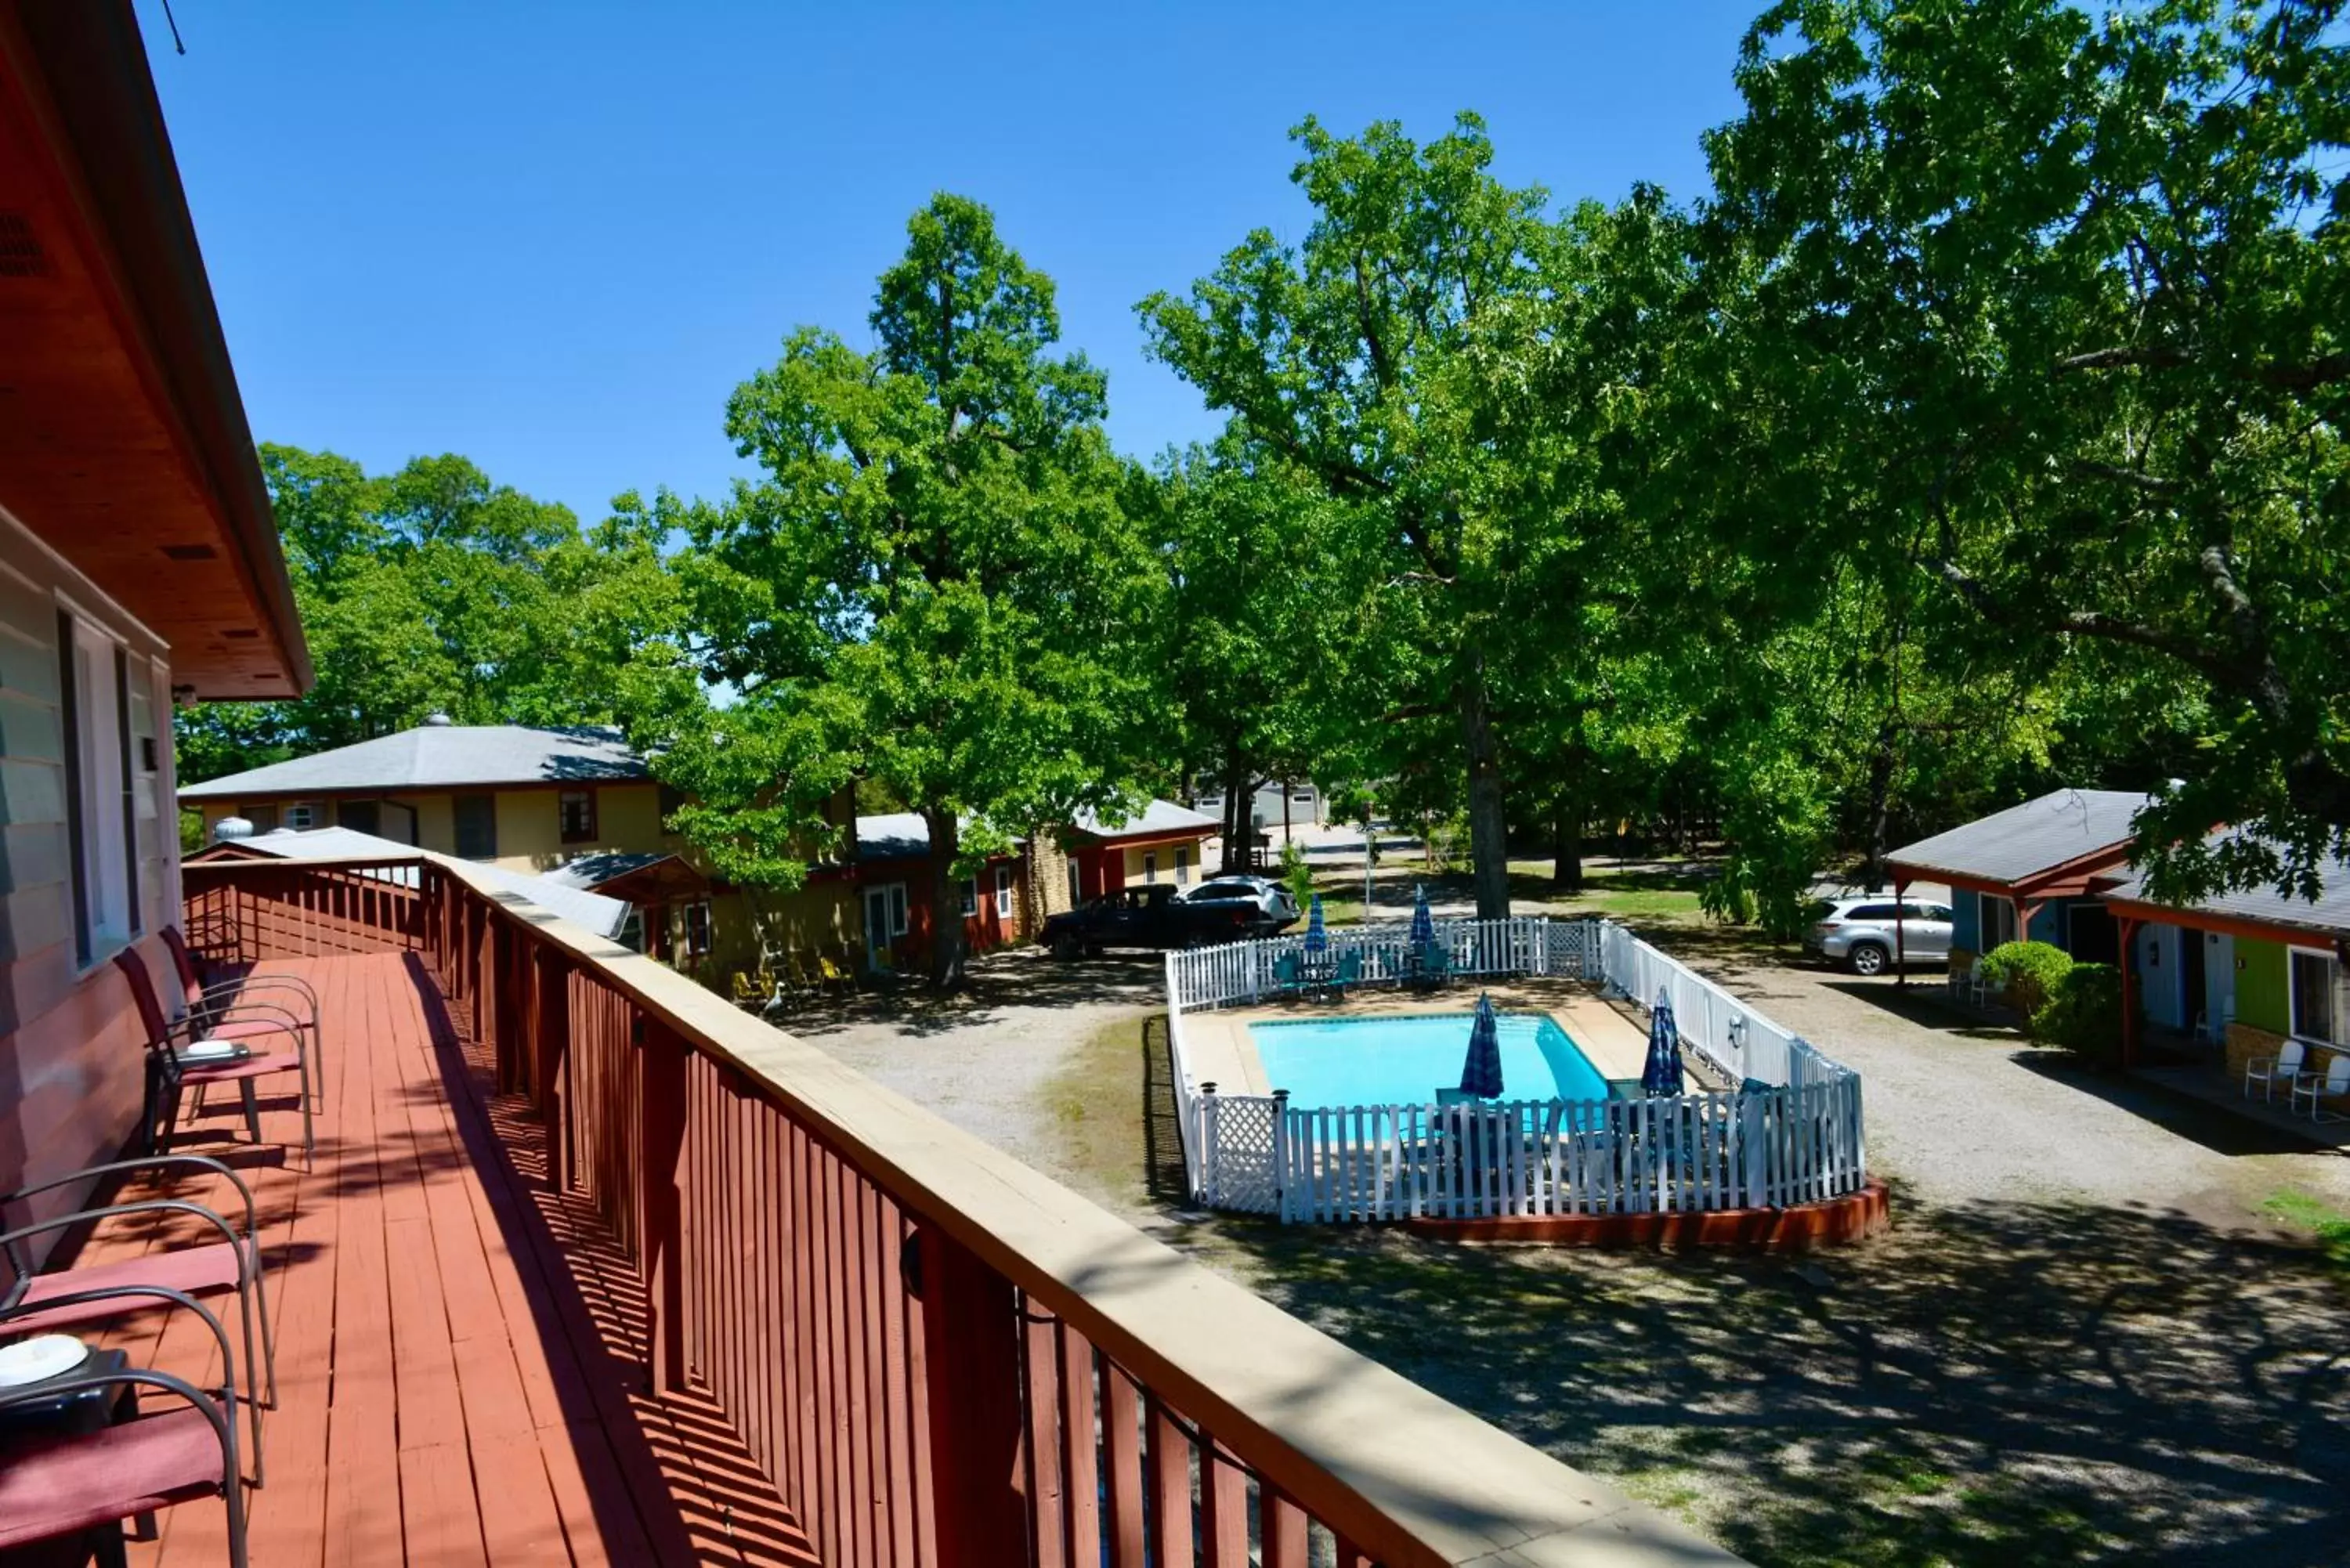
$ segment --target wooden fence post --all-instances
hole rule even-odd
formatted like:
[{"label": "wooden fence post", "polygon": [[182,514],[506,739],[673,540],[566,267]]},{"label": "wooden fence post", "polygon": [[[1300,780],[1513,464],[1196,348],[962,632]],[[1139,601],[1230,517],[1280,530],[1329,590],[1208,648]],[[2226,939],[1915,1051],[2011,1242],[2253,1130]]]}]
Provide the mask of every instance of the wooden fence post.
[{"label": "wooden fence post", "polygon": [[655,1393],[683,1389],[687,1381],[683,1316],[684,1283],[682,1183],[687,1109],[686,1044],[678,1035],[654,1019],[642,1020],[643,1091],[640,1101],[642,1164],[639,1230],[642,1272],[647,1287],[649,1373]]},{"label": "wooden fence post", "polygon": [[926,1407],[940,1568],[998,1568],[1003,1563],[1027,1563],[1027,1510],[1023,1493],[1021,1327],[1017,1298],[1009,1282],[933,1224],[922,1223],[918,1232]]}]

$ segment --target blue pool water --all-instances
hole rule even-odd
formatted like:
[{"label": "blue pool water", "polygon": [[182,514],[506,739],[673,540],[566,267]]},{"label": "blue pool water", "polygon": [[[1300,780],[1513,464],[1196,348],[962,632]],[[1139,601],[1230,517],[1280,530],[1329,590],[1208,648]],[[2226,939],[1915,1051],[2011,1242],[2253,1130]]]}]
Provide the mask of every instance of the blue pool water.
[{"label": "blue pool water", "polygon": [[[1465,1013],[1256,1023],[1247,1026],[1272,1088],[1290,1090],[1292,1107],[1434,1103],[1437,1090],[1459,1085],[1472,1017]],[[1505,1099],[1603,1100],[1608,1097],[1607,1083],[1554,1020],[1545,1014],[1503,1012],[1498,1018]]]}]

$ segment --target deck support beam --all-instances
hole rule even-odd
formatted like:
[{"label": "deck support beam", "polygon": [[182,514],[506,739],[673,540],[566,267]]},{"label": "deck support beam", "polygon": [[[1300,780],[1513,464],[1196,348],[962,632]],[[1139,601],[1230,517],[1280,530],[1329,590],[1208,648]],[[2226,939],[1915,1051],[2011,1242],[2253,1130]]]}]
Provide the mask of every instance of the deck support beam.
[{"label": "deck support beam", "polygon": [[940,1568],[992,1568],[1007,1562],[1024,1562],[1027,1511],[1023,1494],[1021,1324],[1017,1294],[1005,1278],[934,1224],[923,1223],[918,1234],[926,1394]]},{"label": "deck support beam", "polygon": [[1895,927],[1896,943],[1895,962],[1897,989],[1907,989],[1906,944],[1906,894],[1910,879],[1905,875],[1897,874],[1893,878],[1892,887],[1896,906]]},{"label": "deck support beam", "polygon": [[553,949],[541,947],[535,957],[535,999],[537,1077],[532,1098],[547,1129],[548,1179],[559,1192],[573,1190],[572,1144],[567,1116],[567,1071],[570,1032],[569,1005],[569,968]]},{"label": "deck support beam", "polygon": [[687,1045],[673,1031],[652,1018],[640,1018],[642,1194],[639,1233],[642,1272],[647,1290],[647,1358],[652,1391],[660,1394],[685,1389],[688,1380],[684,1335],[683,1165],[687,1116]]},{"label": "deck support beam", "polygon": [[2119,943],[2118,958],[2122,1016],[2121,1022],[2122,1064],[2126,1068],[2137,1065],[2139,1030],[2134,939],[2145,922],[2124,913],[2116,917]]}]

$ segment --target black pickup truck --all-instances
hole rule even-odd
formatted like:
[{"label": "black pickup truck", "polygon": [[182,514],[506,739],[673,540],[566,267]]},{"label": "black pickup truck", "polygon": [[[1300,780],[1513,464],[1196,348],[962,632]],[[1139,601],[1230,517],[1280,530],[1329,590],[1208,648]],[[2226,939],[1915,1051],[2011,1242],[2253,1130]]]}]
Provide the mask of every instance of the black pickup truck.
[{"label": "black pickup truck", "polygon": [[1235,941],[1247,937],[1260,912],[1252,903],[1229,901],[1188,903],[1176,898],[1178,888],[1164,884],[1130,888],[1091,900],[1076,909],[1049,917],[1042,929],[1043,940],[1056,958],[1093,957],[1110,948],[1167,949]]}]

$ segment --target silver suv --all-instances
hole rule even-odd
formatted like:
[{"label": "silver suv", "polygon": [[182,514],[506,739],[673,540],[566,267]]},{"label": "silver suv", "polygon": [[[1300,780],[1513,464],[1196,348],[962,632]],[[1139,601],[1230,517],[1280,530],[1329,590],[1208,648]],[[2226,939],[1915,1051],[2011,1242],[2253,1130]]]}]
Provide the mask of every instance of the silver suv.
[{"label": "silver suv", "polygon": [[1252,925],[1252,935],[1269,936],[1286,929],[1300,918],[1300,909],[1285,886],[1268,877],[1236,874],[1218,877],[1201,883],[1177,895],[1183,902],[1192,904],[1239,902],[1253,904],[1258,912]]},{"label": "silver suv", "polygon": [[1893,967],[1897,948],[1896,919],[1899,910],[1900,928],[1898,950],[1911,964],[1947,962],[1952,936],[1952,912],[1947,905],[1879,895],[1820,902],[1802,941],[1807,951],[1846,965],[1855,973],[1871,977]]}]

